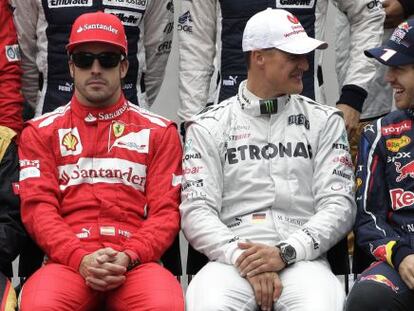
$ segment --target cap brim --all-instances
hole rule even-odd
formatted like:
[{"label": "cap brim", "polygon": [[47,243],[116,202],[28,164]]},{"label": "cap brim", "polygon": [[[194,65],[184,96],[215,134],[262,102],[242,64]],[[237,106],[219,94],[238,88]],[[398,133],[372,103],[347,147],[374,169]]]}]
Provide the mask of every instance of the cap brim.
[{"label": "cap brim", "polygon": [[106,43],[106,44],[118,47],[122,52],[126,54],[126,52],[124,46],[121,45],[114,42],[102,39],[103,40],[97,39],[92,39],[94,40],[86,39],[84,40],[80,40],[66,45],[66,50],[70,53],[79,45],[86,43],[98,42],[99,43]]},{"label": "cap brim", "polygon": [[364,51],[365,55],[370,58],[374,58],[381,63],[388,66],[397,66],[410,64],[414,64],[414,58],[406,55],[400,52],[398,52],[386,46],[383,47],[375,48]]},{"label": "cap brim", "polygon": [[290,40],[287,42],[276,46],[277,49],[293,54],[306,54],[311,52],[317,49],[325,49],[329,46],[326,42],[322,41],[309,37],[305,36],[307,37],[301,37],[294,40]]}]

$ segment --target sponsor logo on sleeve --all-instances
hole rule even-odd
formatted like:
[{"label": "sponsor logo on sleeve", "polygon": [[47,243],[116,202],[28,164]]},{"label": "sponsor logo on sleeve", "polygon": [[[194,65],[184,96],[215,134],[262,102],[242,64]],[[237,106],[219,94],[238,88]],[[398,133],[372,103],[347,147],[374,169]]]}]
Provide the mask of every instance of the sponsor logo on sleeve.
[{"label": "sponsor logo on sleeve", "polygon": [[353,164],[351,159],[349,155],[346,155],[342,156],[338,156],[334,157],[333,162],[334,163],[339,163],[347,167],[352,168],[353,168]]},{"label": "sponsor logo on sleeve", "polygon": [[8,61],[9,62],[15,62],[20,61],[20,52],[19,47],[16,43],[15,45],[6,45],[5,48],[5,54]]},{"label": "sponsor logo on sleeve", "polygon": [[405,121],[395,124],[387,125],[389,126],[382,127],[381,131],[384,136],[391,135],[399,135],[411,129],[412,127],[412,121],[410,120],[405,120]]},{"label": "sponsor logo on sleeve", "polygon": [[191,187],[203,187],[204,185],[203,179],[199,179],[197,180],[188,180],[183,184],[182,189],[183,191]]},{"label": "sponsor logo on sleeve", "polygon": [[174,13],[174,4],[172,0],[168,2],[166,8],[166,9],[172,13]]},{"label": "sponsor logo on sleeve", "polygon": [[204,200],[206,196],[206,193],[200,190],[192,190],[192,191],[184,193],[183,196],[185,199],[190,200],[195,200],[200,199]]},{"label": "sponsor logo on sleeve", "polygon": [[190,174],[196,174],[200,173],[203,168],[202,166],[198,166],[194,167],[187,167],[183,169],[183,174],[189,175]]},{"label": "sponsor logo on sleeve", "polygon": [[20,181],[22,181],[29,178],[39,178],[40,176],[40,161],[38,160],[31,160],[23,159],[19,161],[20,165]]},{"label": "sponsor logo on sleeve", "polygon": [[72,128],[70,129],[59,129],[58,132],[60,144],[60,150],[62,157],[68,156],[72,156],[81,154],[83,147],[81,142],[79,133],[77,128]]},{"label": "sponsor logo on sleeve", "polygon": [[387,139],[386,142],[386,147],[389,151],[394,152],[399,152],[401,148],[402,148],[410,144],[411,143],[411,139],[408,136],[404,135],[403,136],[399,138],[395,138]]},{"label": "sponsor logo on sleeve", "polygon": [[187,11],[179,17],[177,28],[178,26],[178,31],[183,31],[188,33],[192,33],[192,21],[193,23],[192,17],[190,11]]},{"label": "sponsor logo on sleeve", "polygon": [[166,54],[170,53],[172,45],[172,40],[168,40],[160,43],[157,48],[157,53],[155,54],[159,55]]},{"label": "sponsor logo on sleeve", "polygon": [[303,228],[302,231],[311,239],[313,246],[313,247],[315,250],[319,249],[319,246],[320,244],[317,238],[317,237],[314,236],[314,234],[312,234],[308,228]]},{"label": "sponsor logo on sleeve", "polygon": [[353,176],[352,174],[348,174],[340,170],[336,169],[334,169],[332,173],[332,175],[335,175],[343,178],[347,180],[352,180]]},{"label": "sponsor logo on sleeve", "polygon": [[333,143],[332,145],[332,149],[341,150],[349,151],[349,146],[347,144],[339,143]]}]

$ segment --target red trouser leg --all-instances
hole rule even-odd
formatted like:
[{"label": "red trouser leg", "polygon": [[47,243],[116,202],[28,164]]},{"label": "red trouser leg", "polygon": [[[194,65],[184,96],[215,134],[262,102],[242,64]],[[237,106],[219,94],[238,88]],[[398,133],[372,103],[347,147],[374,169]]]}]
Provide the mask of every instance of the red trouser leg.
[{"label": "red trouser leg", "polygon": [[176,278],[166,269],[156,263],[146,263],[139,266],[127,273],[125,283],[117,289],[109,292],[106,299],[106,306],[107,310],[116,311],[168,311],[184,311],[184,304],[183,293],[180,285]]},{"label": "red trouser leg", "polygon": [[99,302],[99,292],[94,291],[85,285],[85,280],[78,272],[67,266],[59,264],[51,263],[41,268],[26,281],[22,289],[20,311],[82,311],[93,310]]}]

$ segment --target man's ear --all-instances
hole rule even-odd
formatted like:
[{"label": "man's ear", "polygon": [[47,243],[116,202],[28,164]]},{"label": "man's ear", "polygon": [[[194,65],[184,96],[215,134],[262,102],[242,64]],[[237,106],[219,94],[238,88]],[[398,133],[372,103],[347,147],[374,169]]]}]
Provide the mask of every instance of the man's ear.
[{"label": "man's ear", "polygon": [[251,62],[255,64],[257,65],[255,66],[260,66],[260,67],[264,65],[265,57],[264,59],[264,54],[262,50],[255,50],[251,52]]},{"label": "man's ear", "polygon": [[70,74],[73,80],[74,76],[74,63],[71,61],[68,62],[68,63]]},{"label": "man's ear", "polygon": [[124,79],[125,78],[128,71],[129,65],[128,59],[127,58],[121,62],[120,65],[120,75],[121,79]]}]

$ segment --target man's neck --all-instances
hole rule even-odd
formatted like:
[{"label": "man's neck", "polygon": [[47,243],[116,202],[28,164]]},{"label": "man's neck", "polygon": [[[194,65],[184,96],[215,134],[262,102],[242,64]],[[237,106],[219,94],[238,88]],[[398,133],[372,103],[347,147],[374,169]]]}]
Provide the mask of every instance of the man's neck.
[{"label": "man's neck", "polygon": [[273,89],[268,88],[266,84],[264,83],[259,81],[257,82],[253,79],[248,77],[246,85],[247,90],[253,94],[261,99],[271,99],[284,95],[284,94],[279,93]]}]

